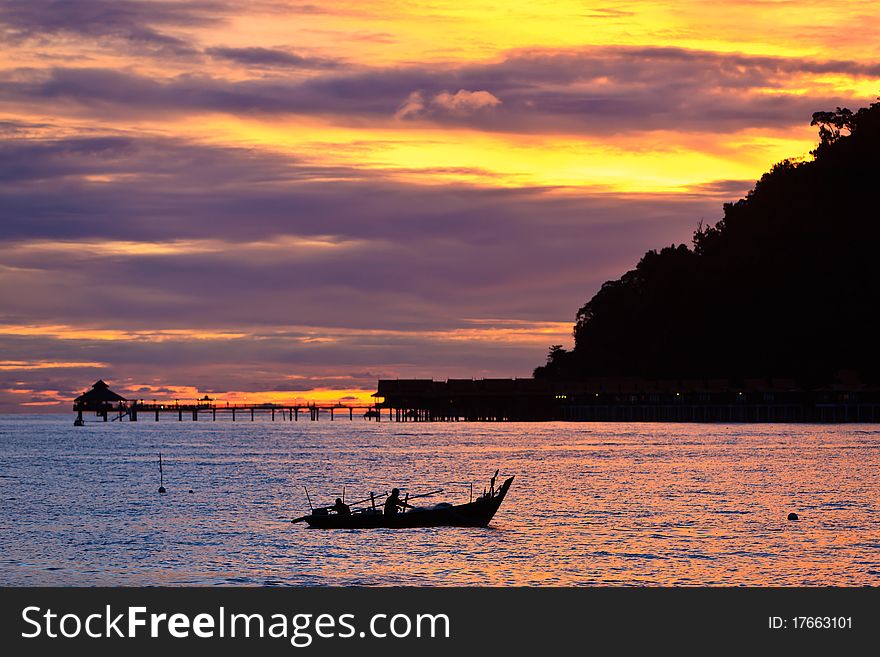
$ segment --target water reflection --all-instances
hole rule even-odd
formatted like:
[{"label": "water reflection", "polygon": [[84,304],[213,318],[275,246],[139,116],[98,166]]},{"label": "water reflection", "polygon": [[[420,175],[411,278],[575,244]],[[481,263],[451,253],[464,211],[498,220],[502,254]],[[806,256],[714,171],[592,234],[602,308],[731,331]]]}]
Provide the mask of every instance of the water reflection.
[{"label": "water reflection", "polygon": [[[413,424],[405,426],[364,422],[232,423],[159,422],[73,428],[67,418],[28,418],[0,417],[0,583],[17,585],[212,584],[291,585],[875,585],[880,584],[880,504],[880,429],[868,426],[612,424]],[[447,501],[466,501],[471,480],[477,494],[496,467],[518,477],[490,529],[316,530],[287,522],[308,509],[301,485],[328,504],[346,487],[351,499],[398,486],[414,493],[444,486]],[[156,453],[163,452],[167,494],[159,497]],[[785,519],[791,510],[800,514],[798,523]]]}]

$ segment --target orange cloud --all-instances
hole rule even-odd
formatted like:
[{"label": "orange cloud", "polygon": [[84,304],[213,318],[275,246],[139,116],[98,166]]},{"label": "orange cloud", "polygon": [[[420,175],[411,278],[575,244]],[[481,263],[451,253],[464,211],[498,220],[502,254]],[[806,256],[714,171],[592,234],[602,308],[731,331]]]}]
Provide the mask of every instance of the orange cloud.
[{"label": "orange cloud", "polygon": [[4,360],[0,362],[0,371],[19,371],[49,369],[86,368],[102,368],[107,366],[106,363],[98,362],[86,362],[46,361]]}]

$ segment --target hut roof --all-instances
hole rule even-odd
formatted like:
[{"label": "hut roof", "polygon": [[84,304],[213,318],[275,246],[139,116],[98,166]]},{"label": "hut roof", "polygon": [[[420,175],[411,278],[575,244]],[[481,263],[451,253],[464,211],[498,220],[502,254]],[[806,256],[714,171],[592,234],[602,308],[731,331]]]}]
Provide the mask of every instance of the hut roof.
[{"label": "hut roof", "polygon": [[125,398],[109,389],[109,386],[102,380],[98,380],[91,389],[76,398],[74,402],[80,404],[96,404],[118,402],[127,400]]}]

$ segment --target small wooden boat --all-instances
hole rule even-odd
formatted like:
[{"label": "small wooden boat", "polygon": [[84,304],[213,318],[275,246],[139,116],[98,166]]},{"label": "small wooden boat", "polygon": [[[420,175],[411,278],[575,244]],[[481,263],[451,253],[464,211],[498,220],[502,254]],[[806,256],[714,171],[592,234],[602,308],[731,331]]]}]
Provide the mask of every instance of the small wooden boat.
[{"label": "small wooden boat", "polygon": [[327,508],[314,509],[311,514],[294,520],[292,522],[305,521],[311,528],[330,529],[360,529],[389,528],[393,529],[448,526],[455,527],[487,527],[503,501],[512,483],[514,475],[505,480],[499,488],[490,487],[489,491],[475,500],[462,504],[455,505],[443,503],[428,507],[418,507],[386,517],[380,508],[369,507],[365,509],[357,509],[348,514],[331,513]]}]

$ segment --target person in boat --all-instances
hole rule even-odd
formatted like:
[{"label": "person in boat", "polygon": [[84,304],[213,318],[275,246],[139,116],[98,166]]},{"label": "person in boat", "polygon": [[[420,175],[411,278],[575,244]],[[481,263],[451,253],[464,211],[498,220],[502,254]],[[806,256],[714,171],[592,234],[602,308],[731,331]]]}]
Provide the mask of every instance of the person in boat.
[{"label": "person in boat", "polygon": [[393,516],[397,515],[399,509],[401,509],[412,506],[400,500],[400,493],[398,488],[393,488],[392,492],[386,499],[384,506],[384,516]]},{"label": "person in boat", "polygon": [[350,506],[344,503],[341,498],[336,498],[334,506],[329,507],[329,510],[334,511],[340,515],[351,515]]}]

